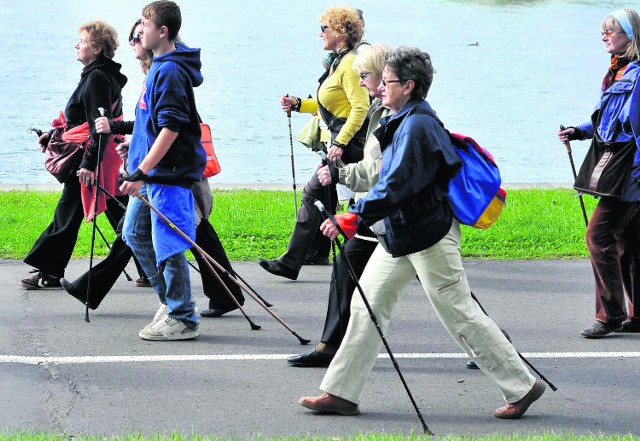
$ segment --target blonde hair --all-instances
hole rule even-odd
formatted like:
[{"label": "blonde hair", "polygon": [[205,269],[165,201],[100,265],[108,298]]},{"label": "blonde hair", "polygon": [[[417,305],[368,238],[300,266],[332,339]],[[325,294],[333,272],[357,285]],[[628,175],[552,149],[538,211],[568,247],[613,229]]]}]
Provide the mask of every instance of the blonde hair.
[{"label": "blonde hair", "polygon": [[361,46],[358,50],[358,54],[355,58],[352,64],[352,68],[359,74],[365,72],[369,72],[378,78],[382,78],[382,72],[385,65],[384,55],[391,50],[386,44],[377,44],[373,44],[369,46]]},{"label": "blonde hair", "polygon": [[[640,61],[640,15],[634,9],[624,8],[624,11],[628,18],[631,24],[633,32],[633,38],[629,42],[623,56],[631,61]],[[617,19],[613,15],[609,15],[604,18],[601,25],[602,31],[611,30],[617,26],[624,33]]]},{"label": "blonde hair", "polygon": [[91,44],[94,48],[101,49],[101,53],[107,58],[112,59],[119,44],[117,39],[118,37],[117,31],[111,26],[103,21],[97,20],[82,24],[78,29],[79,33],[86,31],[89,35],[89,39]]},{"label": "blonde hair", "polygon": [[342,6],[327,8],[320,19],[323,24],[327,26],[330,31],[335,35],[343,39],[348,48],[353,48],[361,41],[364,34],[364,24],[357,11],[350,7]]}]

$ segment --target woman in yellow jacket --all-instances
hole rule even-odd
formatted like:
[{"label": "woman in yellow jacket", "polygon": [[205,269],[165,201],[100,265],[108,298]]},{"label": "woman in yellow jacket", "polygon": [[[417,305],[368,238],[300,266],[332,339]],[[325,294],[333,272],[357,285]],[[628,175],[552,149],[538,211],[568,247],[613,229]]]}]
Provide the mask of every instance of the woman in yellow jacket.
[{"label": "woman in yellow jacket", "polygon": [[[331,134],[330,146],[327,151],[327,159],[334,163],[355,163],[363,158],[363,150],[367,124],[365,122],[370,103],[367,90],[359,85],[359,77],[353,69],[352,64],[357,54],[356,46],[360,43],[364,30],[364,24],[357,11],[348,7],[333,7],[326,10],[321,17],[321,29],[320,36],[323,41],[323,49],[331,51],[326,70],[320,79],[316,98],[302,99],[286,96],[281,98],[282,109],[286,112],[318,113],[328,128]],[[335,208],[337,201],[335,185],[330,185],[329,190],[322,186],[314,173],[302,192],[302,202],[291,238],[286,252],[276,260],[260,260],[260,265],[272,274],[296,280],[305,257],[316,235],[322,220],[321,214],[313,204],[315,200],[321,200],[326,207]],[[326,254],[330,248],[327,241]]]}]

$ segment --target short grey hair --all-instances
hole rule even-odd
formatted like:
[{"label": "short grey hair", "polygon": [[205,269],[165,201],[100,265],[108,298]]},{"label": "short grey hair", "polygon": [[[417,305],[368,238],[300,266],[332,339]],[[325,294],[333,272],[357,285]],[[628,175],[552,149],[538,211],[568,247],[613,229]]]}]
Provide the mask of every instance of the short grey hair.
[{"label": "short grey hair", "polygon": [[396,49],[390,51],[385,54],[385,64],[394,71],[400,81],[403,83],[409,80],[413,80],[415,85],[412,94],[412,98],[425,99],[432,84],[435,71],[432,65],[429,54],[418,49],[405,46],[401,46]]}]

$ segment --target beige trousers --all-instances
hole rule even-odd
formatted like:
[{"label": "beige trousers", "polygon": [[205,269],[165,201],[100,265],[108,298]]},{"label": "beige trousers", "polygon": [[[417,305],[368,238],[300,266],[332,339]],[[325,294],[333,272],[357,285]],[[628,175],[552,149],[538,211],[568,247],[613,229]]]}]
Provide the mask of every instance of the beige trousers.
[{"label": "beige trousers", "polygon": [[[523,363],[512,345],[504,336],[497,325],[484,313],[472,298],[461,258],[459,246],[461,236],[459,225],[455,220],[448,234],[436,244],[422,251],[395,259],[378,244],[360,279],[360,284],[376,316],[382,332],[386,332],[392,312],[407,285],[417,274],[426,293],[440,320],[452,337],[480,368],[500,389],[506,401],[513,403],[523,398],[533,387],[535,380]],[[351,316],[344,339],[325,375],[320,388],[323,391],[358,404],[365,381],[374,365],[382,345],[381,339],[373,324],[359,292],[354,292],[351,305]]]}]

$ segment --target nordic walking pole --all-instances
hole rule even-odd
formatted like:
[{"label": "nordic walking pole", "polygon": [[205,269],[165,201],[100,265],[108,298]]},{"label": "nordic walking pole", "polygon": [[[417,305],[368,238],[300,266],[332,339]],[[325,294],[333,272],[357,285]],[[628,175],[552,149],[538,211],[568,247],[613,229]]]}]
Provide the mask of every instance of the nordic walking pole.
[{"label": "nordic walking pole", "polygon": [[[145,198],[138,194],[139,199],[151,210],[155,212],[172,229],[195,248],[201,255],[220,271],[229,274],[226,270],[189,237],[174,224]],[[262,302],[243,284],[231,277],[236,283],[242,289],[270,314],[299,340],[302,345],[308,344],[310,341],[301,337],[288,325]]]},{"label": "nordic walking pole", "polygon": [[[98,134],[98,141],[97,158],[95,182],[95,195],[93,215],[93,223],[90,254],[90,261],[88,273],[85,309],[85,321],[89,324],[89,300],[91,284],[91,274],[93,262],[95,243],[95,237],[97,226],[97,219],[99,188],[100,169],[101,163],[100,159],[101,149],[101,141],[102,137]],[[105,109],[99,106],[98,110],[101,116],[104,116]]]},{"label": "nordic walking pole", "polygon": [[[261,327],[252,322],[242,307],[237,299],[233,295],[230,290],[222,280],[218,273],[214,269],[209,260],[203,255],[205,263],[211,272],[222,286],[232,300],[250,324],[252,330],[257,330],[261,329]],[[144,201],[144,197],[142,200]]]},{"label": "nordic walking pole", "polygon": [[[396,370],[407,393],[421,423],[424,433],[428,435],[434,435],[427,425],[400,370],[399,366],[378,323],[377,318],[369,303],[356,275],[355,271],[345,253],[344,252],[345,260],[349,273],[353,280],[367,309],[371,319],[379,335]],[[348,238],[335,219],[335,218],[324,206],[321,201],[316,200],[314,204],[331,222],[342,236],[348,241]],[[342,244],[336,239],[337,245],[343,255]]]},{"label": "nordic walking pole", "polygon": [[[242,277],[234,271],[233,277],[234,276],[240,279],[244,283],[251,288],[256,296],[268,307],[272,307],[273,305],[267,301],[262,297],[246,283]],[[201,273],[200,269],[190,262],[187,263],[196,271],[196,272]],[[235,282],[231,277],[231,273],[225,272],[224,276],[227,276],[229,280]]]},{"label": "nordic walking pole", "polygon": [[[290,154],[292,174],[293,185],[294,201],[294,212],[297,219],[298,204],[297,201],[297,194],[295,172],[294,149],[292,135],[291,115],[291,111],[288,111],[287,113],[290,144]],[[289,97],[288,93],[286,96]]]},{"label": "nordic walking pole", "polygon": [[[540,372],[516,349],[516,351],[520,358],[544,381],[548,384],[553,391],[557,391],[557,387],[552,383]],[[470,293],[472,298],[478,305],[484,314],[488,317],[489,316],[484,308],[472,291]],[[509,341],[511,341],[507,335],[506,332],[501,329],[501,330],[505,335]]]},{"label": "nordic walking pole", "polygon": [[271,307],[274,305],[267,301],[254,290],[239,274],[235,273],[235,277],[236,277],[252,291],[256,297],[258,297],[267,307]]},{"label": "nordic walking pole", "polygon": [[[571,146],[568,140],[564,142],[570,162],[573,174],[574,182],[577,178],[576,168],[574,163],[574,159],[573,159]],[[586,227],[588,227],[588,218],[585,207],[582,195],[580,192],[578,195],[583,215]],[[566,130],[566,128],[562,125],[560,125],[560,130]]]},{"label": "nordic walking pole", "polygon": [[[337,266],[337,260],[336,245],[335,241],[331,241],[331,245],[333,273],[335,276],[335,280],[336,286],[339,286],[339,276]],[[347,322],[345,324],[341,313],[339,316],[339,326],[341,335],[344,336],[346,332]],[[322,159],[322,164],[325,166],[329,166],[327,155],[322,150],[318,152]],[[331,205],[331,197],[330,184],[325,187],[327,200]],[[339,311],[343,311],[343,304],[344,300],[342,296],[338,296],[338,307]]]},{"label": "nordic walking pole", "polygon": [[[119,201],[107,190],[100,186],[100,188],[105,194],[111,198],[117,202],[121,208],[126,209],[126,206]],[[274,306],[268,302],[258,294],[257,294],[254,289],[254,293],[266,306],[270,307]],[[199,273],[201,273],[200,269],[195,266],[191,261],[186,262],[196,271]],[[246,284],[242,278],[235,272],[235,276],[239,278]],[[230,279],[235,283],[236,283],[234,279]],[[226,276],[226,271],[225,274]]]},{"label": "nordic walking pole", "polygon": [[[237,277],[253,290],[253,292],[263,303],[269,307],[274,306],[268,302],[263,298],[252,288],[249,285],[242,277],[235,272],[235,276]],[[105,194],[118,203],[118,205],[126,210],[127,207],[121,202],[114,197],[108,190],[101,186],[100,185],[100,190],[102,190]],[[191,262],[187,261],[190,267],[200,273],[200,269]],[[231,279],[231,281],[235,283],[235,280]],[[226,276],[226,271],[225,274]]]}]

